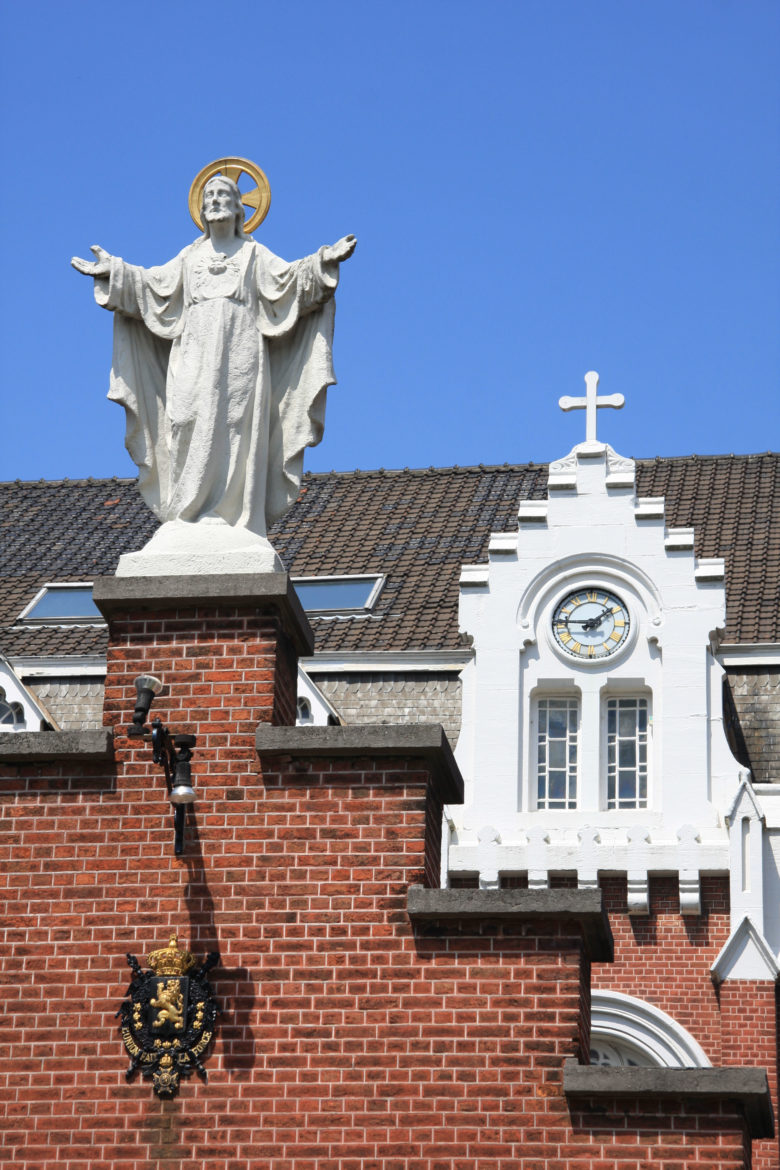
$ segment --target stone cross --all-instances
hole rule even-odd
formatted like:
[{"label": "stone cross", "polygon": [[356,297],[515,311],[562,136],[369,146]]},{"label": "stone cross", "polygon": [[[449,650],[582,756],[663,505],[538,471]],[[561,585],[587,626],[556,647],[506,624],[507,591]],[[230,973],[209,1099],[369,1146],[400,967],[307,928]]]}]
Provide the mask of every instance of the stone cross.
[{"label": "stone cross", "polygon": [[559,399],[559,406],[564,411],[576,409],[586,409],[586,444],[597,444],[596,430],[597,416],[597,408],[609,407],[621,410],[626,400],[622,394],[604,395],[598,397],[597,390],[600,376],[594,370],[585,374],[586,392],[586,397],[578,397],[564,396]]}]

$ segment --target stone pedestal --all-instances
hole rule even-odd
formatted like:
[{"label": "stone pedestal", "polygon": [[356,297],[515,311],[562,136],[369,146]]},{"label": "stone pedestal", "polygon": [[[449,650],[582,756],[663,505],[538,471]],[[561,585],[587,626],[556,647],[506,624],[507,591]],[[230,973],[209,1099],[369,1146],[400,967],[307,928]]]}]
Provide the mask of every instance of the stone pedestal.
[{"label": "stone pedestal", "polygon": [[284,565],[268,539],[241,527],[229,525],[215,517],[202,519],[196,524],[178,520],[164,523],[143,548],[120,557],[116,575],[123,578],[171,577],[184,575],[198,577],[253,576],[284,573]]}]

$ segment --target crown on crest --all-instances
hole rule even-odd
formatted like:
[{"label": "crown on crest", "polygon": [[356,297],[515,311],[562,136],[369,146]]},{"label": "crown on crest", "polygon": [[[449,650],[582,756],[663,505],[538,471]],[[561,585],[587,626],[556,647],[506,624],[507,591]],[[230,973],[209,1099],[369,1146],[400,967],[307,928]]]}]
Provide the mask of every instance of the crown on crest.
[{"label": "crown on crest", "polygon": [[167,946],[151,953],[148,957],[148,964],[157,975],[182,975],[192,968],[196,961],[193,955],[188,951],[179,948],[177,934],[172,932]]}]

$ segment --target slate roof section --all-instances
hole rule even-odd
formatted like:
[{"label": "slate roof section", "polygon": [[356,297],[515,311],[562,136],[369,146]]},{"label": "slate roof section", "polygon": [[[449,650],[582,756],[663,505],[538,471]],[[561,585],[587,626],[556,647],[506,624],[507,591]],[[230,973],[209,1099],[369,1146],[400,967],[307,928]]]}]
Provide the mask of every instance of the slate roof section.
[{"label": "slate roof section", "polygon": [[[386,651],[457,649],[458,572],[461,564],[485,561],[490,532],[516,530],[518,501],[546,497],[547,466],[531,465],[305,474],[297,504],[270,535],[293,577],[383,572],[387,578],[374,610],[363,617],[311,618],[319,651]],[[133,479],[0,483],[0,647],[8,656],[100,653],[105,647],[105,630],[81,627],[24,629],[17,624],[18,614],[46,581],[88,580],[114,571],[120,554],[141,547],[158,524],[137,493]],[[637,487],[639,496],[665,496],[667,525],[695,528],[696,556],[722,556],[726,559],[728,610],[727,643],[780,642],[780,454],[743,456],[695,456],[637,462]]]}]

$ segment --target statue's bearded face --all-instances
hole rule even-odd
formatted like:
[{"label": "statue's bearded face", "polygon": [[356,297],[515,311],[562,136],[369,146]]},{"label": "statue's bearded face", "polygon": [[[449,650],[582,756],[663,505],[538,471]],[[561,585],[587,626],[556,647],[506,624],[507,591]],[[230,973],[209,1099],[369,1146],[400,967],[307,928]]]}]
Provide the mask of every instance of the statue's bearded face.
[{"label": "statue's bearded face", "polygon": [[202,211],[203,218],[207,223],[220,222],[235,219],[238,209],[236,196],[232,184],[219,177],[209,181],[206,185],[203,192]]}]

